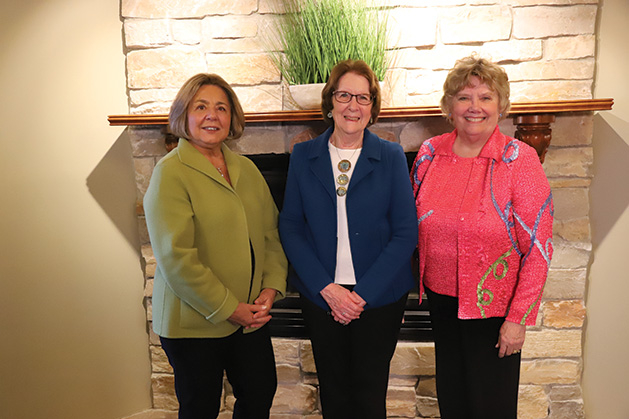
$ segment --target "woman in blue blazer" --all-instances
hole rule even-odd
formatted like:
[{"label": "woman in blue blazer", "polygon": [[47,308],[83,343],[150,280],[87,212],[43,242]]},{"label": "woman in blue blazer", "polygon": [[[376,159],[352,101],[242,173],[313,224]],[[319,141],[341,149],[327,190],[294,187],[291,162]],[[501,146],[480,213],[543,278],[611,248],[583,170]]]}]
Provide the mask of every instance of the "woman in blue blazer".
[{"label": "woman in blue blazer", "polygon": [[405,155],[400,145],[382,140],[365,128],[376,120],[380,110],[381,95],[377,77],[364,61],[345,60],[335,66],[322,92],[322,109],[324,120],[332,126],[316,139],[295,145],[291,156],[283,208],[280,217],[280,234],[285,251],[297,274],[293,284],[301,294],[303,314],[310,334],[319,382],[323,417],[327,419],[342,418],[386,418],[386,396],[390,362],[395,349],[407,296],[414,283],[411,267],[411,256],[417,244],[417,218]]}]

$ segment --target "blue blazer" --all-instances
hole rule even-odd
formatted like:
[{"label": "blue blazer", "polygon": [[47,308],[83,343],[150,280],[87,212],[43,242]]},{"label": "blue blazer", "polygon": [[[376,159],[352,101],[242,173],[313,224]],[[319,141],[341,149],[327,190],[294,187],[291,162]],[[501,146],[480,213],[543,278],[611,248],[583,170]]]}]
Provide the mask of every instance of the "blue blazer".
[{"label": "blue blazer", "polygon": [[[351,250],[357,283],[354,289],[367,303],[366,308],[374,308],[395,302],[413,287],[414,279],[411,270],[411,256],[418,243],[418,222],[406,159],[401,146],[381,139],[365,129],[362,150],[351,178],[346,199]],[[279,223],[280,235],[285,252],[298,275],[291,280],[301,294],[325,310],[331,309],[320,294],[321,290],[334,281],[337,246],[337,218],[335,181],[328,146],[332,127],[313,140],[295,145],[290,160],[284,201]]]}]

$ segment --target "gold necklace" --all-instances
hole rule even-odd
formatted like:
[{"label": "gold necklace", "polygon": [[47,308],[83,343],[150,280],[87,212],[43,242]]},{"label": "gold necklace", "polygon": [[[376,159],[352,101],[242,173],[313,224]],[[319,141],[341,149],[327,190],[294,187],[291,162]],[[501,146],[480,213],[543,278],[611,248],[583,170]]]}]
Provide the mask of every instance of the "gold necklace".
[{"label": "gold necklace", "polygon": [[337,176],[336,181],[339,186],[337,187],[336,192],[339,197],[345,196],[347,193],[347,188],[343,185],[347,185],[349,182],[349,177],[346,173],[351,169],[351,162],[358,148],[354,149],[354,151],[351,156],[347,159],[342,159],[340,155],[339,149],[336,145],[335,147],[337,155],[340,161],[337,166],[342,173]]}]

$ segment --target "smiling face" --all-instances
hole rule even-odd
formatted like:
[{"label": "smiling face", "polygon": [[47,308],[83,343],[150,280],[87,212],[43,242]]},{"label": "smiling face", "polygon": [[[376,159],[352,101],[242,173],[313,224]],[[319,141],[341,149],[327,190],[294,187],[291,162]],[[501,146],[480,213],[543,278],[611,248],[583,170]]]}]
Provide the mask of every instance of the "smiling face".
[{"label": "smiling face", "polygon": [[202,85],[191,101],[187,111],[189,138],[190,143],[198,150],[204,154],[220,150],[220,145],[227,137],[229,133],[231,121],[231,109],[229,100],[227,95],[221,87],[214,85]]},{"label": "smiling face", "polygon": [[[356,97],[352,97],[348,103],[341,103],[333,98],[332,118],[334,121],[334,126],[335,134],[346,138],[354,136],[362,136],[363,131],[367,126],[371,117],[371,111],[373,103],[366,105],[361,105],[357,103]],[[335,91],[341,91],[346,92],[352,95],[365,95],[370,96],[369,81],[363,76],[352,72],[348,72],[339,79],[338,85]]]},{"label": "smiling face", "polygon": [[469,142],[475,143],[479,141],[484,142],[488,139],[493,132],[498,122],[499,116],[499,100],[497,94],[492,90],[476,76],[471,76],[469,85],[464,88],[455,95],[452,100],[451,113],[451,119],[461,138]]}]

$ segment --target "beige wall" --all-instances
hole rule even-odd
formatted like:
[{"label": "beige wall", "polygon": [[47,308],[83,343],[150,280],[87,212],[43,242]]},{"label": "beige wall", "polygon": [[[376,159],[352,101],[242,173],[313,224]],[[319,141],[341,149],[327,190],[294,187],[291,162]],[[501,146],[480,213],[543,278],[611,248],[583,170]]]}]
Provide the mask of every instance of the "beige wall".
[{"label": "beige wall", "polygon": [[123,136],[123,129],[108,127],[106,116],[112,113],[126,113],[125,74],[118,1],[105,0],[28,0],[17,2],[3,2],[0,17],[0,134],[2,149],[0,153],[0,387],[0,418],[15,419],[115,419],[150,407],[150,379],[142,284],[134,213],[135,189],[129,141]]},{"label": "beige wall", "polygon": [[628,308],[629,286],[629,167],[629,56],[627,52],[627,23],[629,19],[629,3],[625,0],[605,0],[601,2],[598,29],[598,60],[595,87],[595,98],[614,97],[615,103],[612,111],[600,113],[595,120],[594,143],[594,178],[591,189],[593,245],[593,261],[590,274],[587,299],[588,316],[584,357],[584,396],[587,418],[624,419],[629,416],[629,364],[627,357],[629,346],[629,312]]}]

